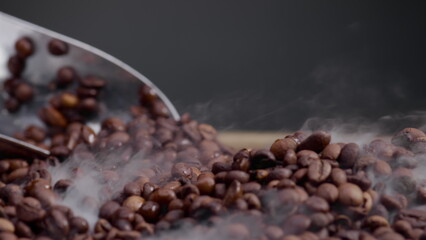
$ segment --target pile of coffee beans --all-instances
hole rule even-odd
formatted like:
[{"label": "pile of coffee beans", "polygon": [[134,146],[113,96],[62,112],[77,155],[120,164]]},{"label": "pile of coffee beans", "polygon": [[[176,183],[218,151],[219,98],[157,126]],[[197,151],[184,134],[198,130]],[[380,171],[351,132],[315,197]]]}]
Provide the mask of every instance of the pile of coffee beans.
[{"label": "pile of coffee beans", "polygon": [[[232,239],[293,240],[345,239],[349,240],[390,239],[426,239],[426,177],[422,176],[426,158],[426,133],[414,128],[403,129],[390,140],[376,139],[365,144],[333,142],[330,134],[322,131],[310,133],[298,132],[276,140],[269,149],[243,149],[235,151],[217,141],[217,132],[211,125],[198,123],[185,113],[178,121],[171,118],[166,107],[152,89],[144,85],[139,90],[139,105],[129,107],[132,120],[126,122],[118,116],[103,119],[98,134],[86,124],[87,119],[97,114],[100,93],[107,84],[106,80],[93,76],[81,77],[70,65],[59,69],[52,88],[56,93],[38,113],[45,126],[32,125],[13,136],[51,151],[51,156],[45,159],[0,159],[0,240],[30,239],[44,240],[57,239],[131,240],[142,239]],[[29,38],[25,37],[16,42],[18,59],[30,56],[34,51]],[[48,45],[50,52],[56,55],[66,54],[69,50],[65,42],[53,40]],[[6,81],[4,85],[11,98],[16,98],[17,86]]]}]

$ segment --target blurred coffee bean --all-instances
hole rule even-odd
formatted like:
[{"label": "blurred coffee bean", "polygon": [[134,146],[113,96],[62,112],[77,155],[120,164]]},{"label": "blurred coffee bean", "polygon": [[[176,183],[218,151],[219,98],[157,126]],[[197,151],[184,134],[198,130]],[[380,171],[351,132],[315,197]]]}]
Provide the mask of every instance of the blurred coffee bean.
[{"label": "blurred coffee bean", "polygon": [[354,166],[357,160],[359,155],[360,149],[358,145],[354,143],[348,143],[350,144],[346,144],[342,149],[339,158],[337,159],[340,164],[341,167],[344,168],[350,168]]},{"label": "blurred coffee bean", "polygon": [[69,48],[68,44],[58,39],[53,39],[49,41],[48,45],[48,49],[51,54],[57,56],[59,56],[67,54],[69,50]]},{"label": "blurred coffee bean", "polygon": [[15,49],[17,53],[18,56],[23,59],[27,58],[33,54],[35,49],[33,41],[28,37],[23,37],[19,39],[18,39],[15,44]]},{"label": "blurred coffee bean", "polygon": [[17,56],[13,56],[9,58],[7,65],[9,72],[14,76],[20,76],[24,70],[26,65],[24,60]]},{"label": "blurred coffee bean", "polygon": [[25,102],[29,101],[33,98],[34,94],[34,90],[33,87],[26,83],[19,83],[14,90],[13,96],[19,101],[21,102]]}]

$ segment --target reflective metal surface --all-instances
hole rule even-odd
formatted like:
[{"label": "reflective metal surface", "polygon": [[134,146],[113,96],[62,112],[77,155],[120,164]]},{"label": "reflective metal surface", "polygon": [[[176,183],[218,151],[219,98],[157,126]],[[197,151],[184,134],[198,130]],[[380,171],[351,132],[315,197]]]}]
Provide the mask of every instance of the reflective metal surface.
[{"label": "reflective metal surface", "polygon": [[[92,75],[107,79],[107,87],[103,89],[100,98],[102,104],[99,115],[87,123],[96,131],[99,129],[99,120],[109,116],[119,116],[125,120],[129,118],[128,109],[132,104],[138,104],[137,90],[142,83],[146,84],[156,91],[160,99],[164,102],[174,119],[179,119],[179,114],[168,98],[150,81],[144,76],[123,62],[100,50],[79,41],[0,12],[0,94],[3,94],[0,98],[0,133],[10,135],[17,130],[22,130],[27,124],[43,125],[37,117],[37,109],[46,103],[47,99],[53,94],[48,88],[49,82],[53,80],[58,69],[63,66],[71,66],[75,68],[80,76]],[[5,92],[1,90],[2,84],[9,76],[7,65],[8,58],[13,55],[15,51],[14,47],[15,41],[23,36],[28,36],[34,41],[36,49],[34,54],[27,59],[25,71],[21,76],[36,88],[36,98],[28,104],[24,104],[17,113],[9,114],[4,108]],[[47,44],[53,38],[59,39],[68,43],[70,47],[69,53],[63,56],[54,56],[48,53]]]}]

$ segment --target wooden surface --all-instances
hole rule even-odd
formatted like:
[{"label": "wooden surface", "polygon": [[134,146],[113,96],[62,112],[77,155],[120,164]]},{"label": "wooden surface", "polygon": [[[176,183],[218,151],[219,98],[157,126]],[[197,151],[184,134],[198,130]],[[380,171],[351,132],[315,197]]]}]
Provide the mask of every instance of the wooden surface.
[{"label": "wooden surface", "polygon": [[244,148],[262,149],[263,148],[269,149],[269,148],[274,141],[279,138],[282,138],[289,134],[282,132],[262,132],[250,131],[252,132],[246,131],[229,131],[225,132],[219,132],[218,137],[221,142],[236,149],[236,150]]}]

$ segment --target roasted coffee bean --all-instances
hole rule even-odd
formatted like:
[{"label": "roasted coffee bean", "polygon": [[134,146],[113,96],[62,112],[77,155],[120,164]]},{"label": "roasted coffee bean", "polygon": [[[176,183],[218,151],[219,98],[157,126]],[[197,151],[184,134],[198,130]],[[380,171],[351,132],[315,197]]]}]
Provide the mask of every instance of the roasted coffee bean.
[{"label": "roasted coffee bean", "polygon": [[362,172],[358,172],[357,175],[351,175],[347,176],[347,181],[354,184],[358,185],[363,191],[367,191],[371,186],[372,184],[371,180],[366,177],[365,174],[359,174]]},{"label": "roasted coffee bean", "polygon": [[12,222],[8,221],[10,220],[4,218],[0,218],[0,232],[15,232],[15,227]]},{"label": "roasted coffee bean", "polygon": [[374,165],[373,169],[375,174],[379,175],[380,176],[387,176],[391,175],[392,171],[392,170],[389,164],[385,161],[381,160],[377,160]]},{"label": "roasted coffee bean", "polygon": [[356,185],[351,183],[343,183],[345,184],[341,184],[338,188],[339,192],[339,194],[338,198],[341,203],[347,206],[360,206],[363,202],[363,193],[361,189]]},{"label": "roasted coffee bean", "polygon": [[34,198],[30,197],[25,197],[22,201],[18,206],[17,211],[17,217],[21,220],[25,222],[31,222],[39,220],[43,218],[46,214],[45,210],[41,207],[40,201]]},{"label": "roasted coffee bean", "polygon": [[304,215],[296,214],[298,215],[293,215],[288,218],[284,221],[283,228],[284,232],[286,235],[295,234],[300,234],[306,231],[309,227],[311,223],[311,219],[308,217]]},{"label": "roasted coffee bean", "polygon": [[59,111],[52,107],[48,106],[42,108],[39,113],[40,117],[43,121],[49,125],[57,127],[64,127],[67,125],[67,121],[65,118]]},{"label": "roasted coffee bean", "polygon": [[18,240],[17,236],[15,234],[8,232],[1,232],[0,235],[0,239],[5,240]]},{"label": "roasted coffee bean", "polygon": [[32,125],[31,125],[25,129],[24,133],[25,137],[33,140],[37,142],[41,142],[45,140],[47,135],[46,131],[42,128],[38,126]]},{"label": "roasted coffee bean", "polygon": [[228,206],[233,204],[238,198],[242,197],[243,193],[240,182],[236,180],[234,180],[229,186],[224,197],[224,204]]},{"label": "roasted coffee bean", "polygon": [[298,151],[305,150],[311,150],[318,153],[320,152],[330,143],[331,139],[331,135],[327,133],[322,131],[317,131],[319,132],[315,132],[308,137],[300,143],[298,147]]},{"label": "roasted coffee bean", "polygon": [[22,102],[26,102],[32,99],[34,95],[34,92],[33,87],[26,83],[19,83],[14,90],[13,95],[18,101]]},{"label": "roasted coffee bean", "polygon": [[232,169],[232,165],[230,163],[226,162],[217,162],[213,164],[212,168],[212,172],[215,174],[220,173],[218,172],[230,171]]},{"label": "roasted coffee bean", "polygon": [[354,166],[357,160],[359,155],[360,149],[358,145],[354,143],[348,143],[350,144],[346,144],[342,149],[339,158],[337,159],[340,164],[341,167],[344,168],[350,168]]},{"label": "roasted coffee bean", "polygon": [[333,168],[331,172],[331,180],[332,180],[334,184],[338,186],[343,184],[347,182],[347,177],[346,172],[339,168]]},{"label": "roasted coffee bean", "polygon": [[192,169],[185,163],[178,163],[174,164],[171,170],[171,173],[173,177],[178,178],[190,178],[192,174]]},{"label": "roasted coffee bean", "polygon": [[330,203],[331,203],[335,202],[338,198],[339,194],[339,191],[335,185],[328,183],[323,183],[317,188],[316,195],[320,196],[321,197]]},{"label": "roasted coffee bean", "polygon": [[70,220],[69,225],[70,223],[70,228],[74,231],[78,233],[84,233],[88,232],[89,228],[89,224],[88,223],[84,218],[78,217],[72,217]]},{"label": "roasted coffee bean", "polygon": [[159,216],[160,212],[160,207],[158,204],[158,203],[151,201],[146,201],[142,206],[139,211],[139,212],[144,218],[146,220],[149,222],[153,222],[157,220]]},{"label": "roasted coffee bean", "polygon": [[14,76],[20,76],[24,70],[25,68],[25,61],[23,60],[18,56],[13,56],[9,58],[7,67],[8,67],[9,72]]},{"label": "roasted coffee bean", "polygon": [[94,113],[98,111],[98,103],[96,99],[94,98],[85,98],[80,101],[77,107],[80,113],[81,112],[83,114],[89,114]]},{"label": "roasted coffee bean", "polygon": [[69,50],[69,48],[68,44],[58,39],[51,39],[48,44],[48,48],[49,52],[53,55],[59,56],[67,54]]},{"label": "roasted coffee bean", "polygon": [[18,111],[20,107],[20,103],[17,99],[13,97],[10,97],[6,99],[4,103],[4,107],[10,112],[13,113]]},{"label": "roasted coffee bean", "polygon": [[114,213],[120,206],[117,202],[113,201],[109,201],[105,203],[101,206],[101,207],[99,211],[99,217],[101,218],[108,219],[112,217]]},{"label": "roasted coffee bean", "polygon": [[335,144],[330,144],[325,147],[321,154],[321,157],[327,159],[333,160],[337,160],[339,157],[341,150],[341,146],[338,144],[333,143]]},{"label": "roasted coffee bean", "polygon": [[198,181],[195,184],[199,190],[202,195],[211,195],[214,191],[215,181],[213,177],[204,177],[200,179],[199,177]]},{"label": "roasted coffee bean", "polygon": [[317,161],[314,161],[309,165],[307,175],[309,180],[314,181],[312,182],[318,183],[322,182],[328,178],[331,173],[332,169],[331,165],[328,162],[320,160],[315,160]]},{"label": "roasted coffee bean", "polygon": [[250,158],[250,167],[253,169],[262,169],[276,166],[277,164],[277,162],[274,155],[271,151],[265,150],[257,150]]},{"label": "roasted coffee bean", "polygon": [[145,201],[142,197],[136,196],[130,196],[123,202],[123,206],[128,208],[135,212],[137,212]]},{"label": "roasted coffee bean", "polygon": [[248,182],[250,177],[248,173],[241,171],[236,170],[232,170],[227,173],[225,177],[225,183],[229,184],[235,180],[236,180],[241,183],[246,183]]},{"label": "roasted coffee bean", "polygon": [[290,149],[289,149],[284,156],[283,160],[283,164],[286,165],[296,165],[297,163],[297,156],[294,150]]},{"label": "roasted coffee bean", "polygon": [[28,37],[23,37],[19,39],[18,39],[15,44],[15,49],[16,51],[18,56],[23,59],[27,58],[33,54],[34,52],[34,44],[32,40]]},{"label": "roasted coffee bean", "polygon": [[392,141],[392,144],[399,146],[408,147],[415,139],[424,137],[426,136],[424,132],[418,129],[414,128],[405,128],[394,136],[391,141]]},{"label": "roasted coffee bean", "polygon": [[283,160],[286,154],[289,150],[296,150],[297,146],[297,144],[293,139],[289,138],[284,138],[286,139],[277,139],[271,146],[270,150],[274,155],[277,160]]},{"label": "roasted coffee bean", "polygon": [[57,80],[56,80],[58,85],[62,87],[67,86],[73,83],[77,77],[77,75],[75,69],[69,66],[65,66],[58,69],[56,76]]},{"label": "roasted coffee bean", "polygon": [[330,208],[330,207],[327,201],[320,197],[316,196],[312,196],[307,199],[305,203],[306,207],[312,211],[319,212],[328,212]]},{"label": "roasted coffee bean", "polygon": [[380,201],[388,210],[392,210],[396,209],[399,210],[407,207],[408,203],[408,202],[405,196],[400,194],[399,194],[392,196],[386,195],[382,195]]},{"label": "roasted coffee bean", "polygon": [[268,238],[268,239],[275,240],[281,239],[284,235],[284,233],[282,229],[280,227],[271,225],[271,226],[266,227],[265,232],[265,233]]}]

